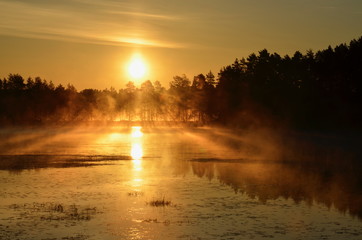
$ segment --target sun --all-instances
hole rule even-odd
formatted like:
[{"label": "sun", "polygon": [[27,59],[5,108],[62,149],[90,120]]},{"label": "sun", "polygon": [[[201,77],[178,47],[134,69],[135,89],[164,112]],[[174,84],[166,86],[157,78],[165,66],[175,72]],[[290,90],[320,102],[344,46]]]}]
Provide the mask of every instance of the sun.
[{"label": "sun", "polygon": [[134,79],[139,79],[144,77],[147,71],[147,66],[145,61],[140,54],[135,54],[131,59],[128,65],[128,74]]}]

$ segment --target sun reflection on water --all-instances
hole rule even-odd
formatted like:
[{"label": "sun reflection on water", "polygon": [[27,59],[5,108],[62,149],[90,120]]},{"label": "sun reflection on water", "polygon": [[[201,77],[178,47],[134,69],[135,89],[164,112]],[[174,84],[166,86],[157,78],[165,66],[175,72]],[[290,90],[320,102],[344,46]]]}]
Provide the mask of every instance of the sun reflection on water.
[{"label": "sun reflection on water", "polygon": [[131,152],[131,156],[133,160],[132,159],[133,166],[133,170],[136,171],[142,171],[142,158],[143,154],[142,145],[139,143],[132,143]]},{"label": "sun reflection on water", "polygon": [[134,126],[133,125],[131,134],[132,138],[141,138],[143,135],[142,130],[141,132],[142,127],[138,126]]},{"label": "sun reflection on water", "polygon": [[139,143],[132,143],[131,150],[131,156],[134,161],[140,161],[142,159],[143,155],[142,145]]},{"label": "sun reflection on water", "polygon": [[142,170],[143,170],[142,165],[143,151],[142,144],[142,140],[143,134],[141,130],[143,128],[139,126],[134,126],[132,127],[131,136],[131,150],[130,154],[132,158],[133,170],[134,174],[133,179],[133,186],[136,187],[140,187],[142,184],[143,179],[141,178]]}]

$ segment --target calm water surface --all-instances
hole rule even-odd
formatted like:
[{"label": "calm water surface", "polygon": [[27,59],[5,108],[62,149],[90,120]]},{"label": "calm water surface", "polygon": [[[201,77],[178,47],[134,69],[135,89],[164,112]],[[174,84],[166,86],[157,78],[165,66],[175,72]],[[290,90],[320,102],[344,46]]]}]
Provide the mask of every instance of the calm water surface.
[{"label": "calm water surface", "polygon": [[[355,167],[336,167],[333,162],[327,161],[327,167],[321,167],[309,162],[302,164],[277,151],[271,139],[256,136],[240,137],[227,130],[204,129],[182,130],[177,128],[148,129],[137,127],[128,128],[110,127],[106,128],[62,128],[1,130],[0,149],[0,239],[110,239],[298,239],[362,239],[362,202],[361,177]],[[310,159],[324,159],[331,157],[325,152],[319,155],[302,155]]]}]

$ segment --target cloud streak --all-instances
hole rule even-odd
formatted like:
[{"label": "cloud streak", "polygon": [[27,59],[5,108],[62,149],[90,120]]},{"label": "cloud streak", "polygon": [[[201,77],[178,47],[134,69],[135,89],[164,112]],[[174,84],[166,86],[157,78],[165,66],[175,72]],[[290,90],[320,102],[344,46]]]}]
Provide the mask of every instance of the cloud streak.
[{"label": "cloud streak", "polygon": [[0,13],[2,20],[0,23],[0,34],[5,35],[41,39],[49,39],[66,41],[83,42],[96,44],[122,46],[132,45],[143,46],[169,48],[178,48],[183,47],[181,44],[168,40],[159,26],[168,22],[177,21],[176,17],[156,13],[144,12],[140,11],[130,3],[123,2],[95,1],[87,2],[80,0],[64,1],[65,4],[42,4],[41,0],[28,2],[0,0]]},{"label": "cloud streak", "polygon": [[177,20],[180,19],[174,16],[163,15],[157,14],[153,14],[138,12],[134,12],[116,11],[109,11],[110,14],[122,15],[126,15],[138,17],[149,18],[159,19],[168,20]]}]

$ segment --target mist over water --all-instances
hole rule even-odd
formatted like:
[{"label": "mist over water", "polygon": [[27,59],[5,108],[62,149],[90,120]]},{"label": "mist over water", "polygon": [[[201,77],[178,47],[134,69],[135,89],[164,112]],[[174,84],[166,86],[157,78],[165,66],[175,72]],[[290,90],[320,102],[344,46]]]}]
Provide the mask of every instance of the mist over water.
[{"label": "mist over water", "polygon": [[141,127],[101,126],[11,128],[1,129],[0,158],[1,202],[0,233],[1,239],[182,239],[263,239],[267,238],[286,239],[359,239],[362,235],[362,201],[360,153],[352,136],[339,136],[291,134],[264,128],[244,130],[235,130],[220,128]]}]

